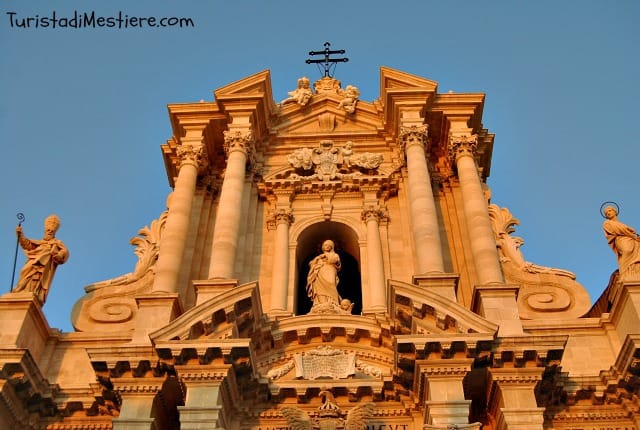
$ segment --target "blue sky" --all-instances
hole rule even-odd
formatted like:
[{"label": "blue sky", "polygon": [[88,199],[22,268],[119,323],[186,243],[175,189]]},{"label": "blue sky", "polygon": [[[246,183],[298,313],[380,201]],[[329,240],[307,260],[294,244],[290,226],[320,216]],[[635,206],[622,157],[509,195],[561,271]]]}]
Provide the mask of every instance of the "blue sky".
[{"label": "blue sky", "polygon": [[[70,248],[71,259],[59,268],[44,310],[52,326],[71,331],[69,316],[72,306],[84,293],[83,286],[132,271],[136,260],[128,240],[163,211],[169,188],[159,146],[171,136],[166,104],[212,99],[214,89],[267,68],[271,70],[274,98],[283,99],[301,75],[317,79],[320,72],[304,63],[308,50],[320,50],[326,40],[336,49],[346,49],[350,62],[338,65],[336,78],[359,87],[362,100],[372,101],[379,96],[379,66],[384,65],[438,81],[440,92],[486,92],[484,125],[496,135],[490,183],[494,203],[508,207],[522,223],[515,234],[524,238],[524,258],[537,264],[572,270],[595,301],[606,285],[617,263],[602,234],[599,207],[604,200],[615,200],[621,207],[620,220],[640,229],[638,114],[640,63],[640,1],[556,1],[341,1],[305,2],[283,1],[77,1],[71,0],[19,1],[0,0],[0,123],[3,167],[0,171],[0,288],[8,293],[13,265],[16,212],[24,212],[26,236],[40,239],[44,217],[55,212],[63,219],[58,235]],[[195,27],[66,29],[11,27],[8,12],[16,12],[15,17],[73,16],[75,10],[106,17],[118,15],[192,18]],[[18,266],[25,260],[20,252]]]}]

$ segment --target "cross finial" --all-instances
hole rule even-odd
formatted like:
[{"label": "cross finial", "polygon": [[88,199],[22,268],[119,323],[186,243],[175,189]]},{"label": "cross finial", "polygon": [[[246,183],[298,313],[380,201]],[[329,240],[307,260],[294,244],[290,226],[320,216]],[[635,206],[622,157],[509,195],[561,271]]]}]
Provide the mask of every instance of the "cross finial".
[{"label": "cross finial", "polygon": [[324,77],[332,77],[331,72],[335,69],[337,62],[347,62],[348,58],[345,57],[341,58],[330,58],[330,54],[344,54],[346,51],[342,49],[340,50],[330,50],[330,45],[329,41],[324,43],[325,49],[321,51],[310,51],[309,56],[322,55],[325,57],[322,59],[307,59],[306,62],[308,64],[318,64],[320,68],[324,68]]}]

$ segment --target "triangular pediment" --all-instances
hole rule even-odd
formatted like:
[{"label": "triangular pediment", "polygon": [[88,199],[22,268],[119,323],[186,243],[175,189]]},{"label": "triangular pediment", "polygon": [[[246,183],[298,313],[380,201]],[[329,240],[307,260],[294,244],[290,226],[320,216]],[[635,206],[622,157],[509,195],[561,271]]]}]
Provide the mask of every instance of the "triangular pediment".
[{"label": "triangular pediment", "polygon": [[329,138],[328,134],[338,135],[343,134],[377,135],[382,125],[381,116],[374,104],[364,101],[358,101],[356,111],[352,114],[339,107],[341,99],[340,95],[326,94],[315,95],[307,106],[302,106],[292,103],[281,106],[277,121],[271,126],[271,133],[279,137],[293,138],[317,135],[321,138]]},{"label": "triangular pediment", "polygon": [[216,100],[223,99],[227,99],[233,97],[251,95],[264,94],[268,95],[270,99],[273,99],[272,95],[271,84],[270,71],[267,69],[219,88],[214,91],[214,93]]},{"label": "triangular pediment", "polygon": [[381,95],[385,94],[388,89],[394,89],[399,88],[408,89],[412,88],[417,89],[421,89],[433,92],[437,91],[437,82],[421,77],[401,71],[391,68],[382,66],[380,69],[380,93]]}]

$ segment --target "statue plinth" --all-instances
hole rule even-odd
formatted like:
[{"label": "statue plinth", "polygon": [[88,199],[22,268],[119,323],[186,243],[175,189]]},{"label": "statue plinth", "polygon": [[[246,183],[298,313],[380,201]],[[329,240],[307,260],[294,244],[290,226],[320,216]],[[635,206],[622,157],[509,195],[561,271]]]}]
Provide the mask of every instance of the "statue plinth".
[{"label": "statue plinth", "polygon": [[0,297],[0,339],[0,347],[26,348],[37,363],[40,359],[50,334],[51,329],[42,311],[40,303],[35,294],[29,291],[8,293]]}]

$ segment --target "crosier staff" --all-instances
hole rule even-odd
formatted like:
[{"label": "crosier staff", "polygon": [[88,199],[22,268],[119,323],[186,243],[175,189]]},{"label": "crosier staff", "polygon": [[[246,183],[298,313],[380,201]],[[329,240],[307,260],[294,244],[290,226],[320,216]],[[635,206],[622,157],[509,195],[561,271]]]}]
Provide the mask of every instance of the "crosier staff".
[{"label": "crosier staff", "polygon": [[[12,293],[14,286],[15,274],[17,261],[17,257],[19,242],[19,236],[18,238],[17,236],[16,241],[13,266],[12,277],[10,286],[10,290]],[[23,213],[17,213],[16,216],[19,222],[17,227],[21,227],[21,226],[25,219],[25,217]]]}]

